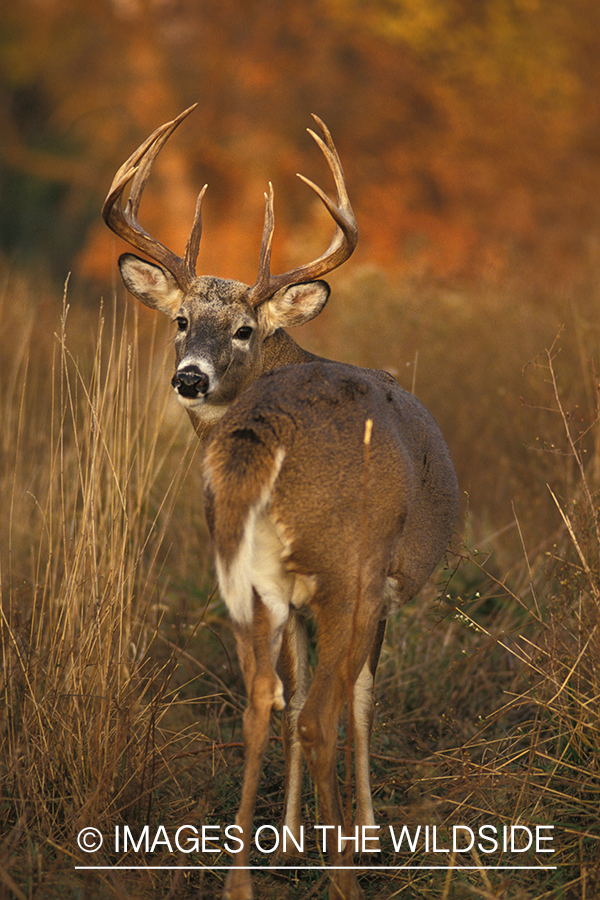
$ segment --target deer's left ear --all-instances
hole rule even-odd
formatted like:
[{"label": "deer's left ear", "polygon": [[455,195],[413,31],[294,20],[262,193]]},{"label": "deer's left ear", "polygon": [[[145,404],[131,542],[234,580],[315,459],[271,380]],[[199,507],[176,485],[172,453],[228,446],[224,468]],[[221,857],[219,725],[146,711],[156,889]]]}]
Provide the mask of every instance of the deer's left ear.
[{"label": "deer's left ear", "polygon": [[280,327],[290,327],[303,324],[309,321],[319,314],[324,307],[328,299],[330,291],[329,285],[323,281],[319,280],[311,282],[292,285],[281,289],[277,292],[259,308],[265,318],[269,331],[274,331]]}]

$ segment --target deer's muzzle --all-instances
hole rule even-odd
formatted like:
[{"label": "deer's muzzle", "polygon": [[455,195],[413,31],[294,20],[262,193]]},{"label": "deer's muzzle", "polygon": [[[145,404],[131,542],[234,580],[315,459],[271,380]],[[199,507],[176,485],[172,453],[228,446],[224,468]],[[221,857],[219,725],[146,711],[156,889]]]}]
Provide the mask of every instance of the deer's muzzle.
[{"label": "deer's muzzle", "polygon": [[209,377],[196,366],[188,366],[183,369],[176,372],[171,381],[172,386],[182,397],[191,398],[195,398],[199,395],[205,395],[209,387]]}]

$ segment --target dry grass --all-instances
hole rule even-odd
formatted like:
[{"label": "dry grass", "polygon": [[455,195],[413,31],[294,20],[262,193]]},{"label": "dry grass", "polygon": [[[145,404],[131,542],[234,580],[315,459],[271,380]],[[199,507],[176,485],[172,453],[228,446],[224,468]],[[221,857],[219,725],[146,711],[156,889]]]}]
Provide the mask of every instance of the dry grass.
[{"label": "dry grass", "polygon": [[[82,363],[66,339],[70,309],[53,304],[56,333],[47,334],[43,301],[37,308],[25,287],[6,282],[3,307],[2,454],[1,619],[0,729],[2,848],[0,882],[11,889],[24,876],[29,889],[20,893],[31,897],[58,866],[73,866],[77,830],[92,822],[105,833],[123,818],[144,823],[151,813],[154,795],[172,775],[170,759],[210,745],[190,716],[178,711],[188,703],[180,659],[195,634],[174,626],[165,594],[179,592],[189,570],[202,567],[195,589],[199,595],[206,579],[206,553],[199,545],[203,534],[190,507],[175,509],[183,481],[191,491],[200,491],[195,450],[184,421],[165,427],[166,406],[164,340],[146,341],[143,361],[138,360],[138,328],[114,316],[80,316],[74,330],[81,336],[95,334],[81,349]],[[200,703],[211,706],[224,690],[211,676],[212,686],[203,685]],[[16,859],[19,875],[10,875]]]},{"label": "dry grass", "polygon": [[[226,825],[233,821],[241,771],[240,682],[223,607],[215,597],[200,503],[200,458],[186,418],[170,407],[167,386],[170,355],[168,331],[111,305],[102,315],[60,306],[60,298],[7,277],[0,298],[0,590],[0,898],[128,898],[218,896],[223,873],[162,871],[88,873],[75,865],[148,863],[145,852],[116,853],[108,837],[126,824],[134,834],[163,825],[172,836],[178,825]],[[600,443],[595,376],[587,361],[598,349],[582,336],[580,391],[563,390],[564,361],[553,348],[526,371],[529,394],[521,408],[534,419],[527,489],[514,497],[510,543],[493,534],[494,505],[465,513],[465,529],[428,591],[389,622],[378,682],[379,712],[372,746],[376,810],[382,826],[436,826],[443,847],[454,826],[554,826],[555,871],[411,870],[408,865],[547,865],[549,855],[472,852],[452,857],[384,845],[386,868],[364,877],[364,890],[370,898],[592,898],[600,892],[599,804],[600,528]],[[328,886],[320,872],[259,875],[256,897],[324,897]],[[257,824],[277,824],[282,802],[282,755],[276,726],[260,792]],[[103,851],[91,857],[77,848],[77,833],[92,824],[107,837]],[[544,492],[556,515],[533,524],[521,498]],[[196,864],[207,855],[170,853],[160,844],[150,858],[154,866]],[[316,804],[306,783],[306,821],[313,821]],[[213,865],[227,865],[226,852],[211,857]],[[462,435],[468,415],[460,414],[457,434]]]}]

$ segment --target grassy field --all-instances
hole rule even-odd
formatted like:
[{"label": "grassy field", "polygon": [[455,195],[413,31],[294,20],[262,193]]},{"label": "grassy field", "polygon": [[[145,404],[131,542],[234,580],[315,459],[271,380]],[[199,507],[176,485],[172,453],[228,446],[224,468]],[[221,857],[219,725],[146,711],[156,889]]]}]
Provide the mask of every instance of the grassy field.
[{"label": "grassy field", "polygon": [[[81,297],[4,273],[0,296],[0,898],[213,898],[220,894],[225,871],[201,869],[228,865],[224,828],[233,822],[241,779],[243,690],[224,607],[216,593],[201,505],[201,455],[186,417],[170,397],[170,326],[115,299],[92,308]],[[600,440],[597,381],[600,318],[591,303],[586,314],[570,306],[563,332],[558,308],[463,297],[440,292],[416,299],[398,295],[378,273],[367,273],[340,287],[333,311],[308,334],[314,349],[341,359],[392,369],[405,387],[414,387],[440,421],[456,461],[465,500],[460,530],[429,588],[389,622],[379,674],[372,763],[376,813],[384,834],[381,860],[360,878],[367,898],[592,898],[600,895],[600,520]],[[256,873],[256,897],[302,900],[327,896],[327,874],[317,870]],[[277,826],[282,805],[283,771],[279,721],[274,722],[255,825]],[[304,794],[307,834],[316,822],[315,799],[307,779]],[[268,826],[256,865],[269,864],[273,835]],[[340,777],[345,793],[345,731],[340,732]],[[99,852],[85,852],[92,842],[91,826],[105,838]],[[323,862],[309,838],[308,865]],[[84,870],[89,865],[166,868]],[[193,846],[204,825],[208,846]]]}]

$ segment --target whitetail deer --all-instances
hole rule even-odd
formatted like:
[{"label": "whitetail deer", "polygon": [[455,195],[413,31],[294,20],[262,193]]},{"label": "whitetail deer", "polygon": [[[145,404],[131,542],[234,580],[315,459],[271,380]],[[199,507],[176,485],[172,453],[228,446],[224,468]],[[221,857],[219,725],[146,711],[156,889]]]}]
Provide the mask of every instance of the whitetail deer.
[{"label": "whitetail deer", "polygon": [[[354,736],[356,791],[355,825],[374,826],[369,767],[369,747],[373,717],[373,684],[388,613],[416,595],[445,551],[458,514],[457,483],[449,453],[438,426],[422,404],[386,374],[318,358],[299,347],[281,327],[302,324],[318,314],[328,299],[329,286],[318,279],[348,259],[356,244],[357,229],[338,155],[327,127],[315,117],[324,137],[311,132],[336,179],[337,205],[314,183],[300,176],[319,196],[337,225],[331,245],[319,259],[281,275],[270,274],[270,256],[273,231],[273,190],[268,192],[258,274],[254,286],[195,274],[200,239],[202,190],[183,259],[142,230],[136,218],[141,195],[157,152],[193,107],[154,132],[117,172],[102,211],[109,227],[156,263],[125,253],[118,262],[127,288],[143,303],[176,319],[176,371],[171,383],[205,446],[206,514],[214,546],[219,585],[230,614],[248,697],[244,721],[245,762],[241,801],[236,821],[244,842],[227,877],[224,897],[245,900],[253,896],[248,868],[251,831],[262,757],[268,740],[272,709],[283,709],[286,780],[283,823],[300,839],[302,756],[306,758],[317,792],[321,823],[345,828],[335,770],[338,721],[346,699],[350,705],[349,726]],[[353,871],[347,869],[352,847],[330,839],[331,897],[355,900],[363,895]],[[310,685],[305,617],[309,613],[316,621],[319,651],[316,669]],[[130,182],[130,197],[123,206],[123,192]]]}]

